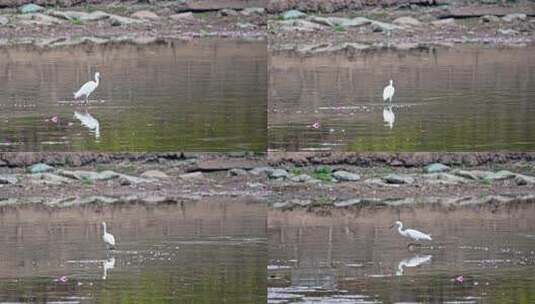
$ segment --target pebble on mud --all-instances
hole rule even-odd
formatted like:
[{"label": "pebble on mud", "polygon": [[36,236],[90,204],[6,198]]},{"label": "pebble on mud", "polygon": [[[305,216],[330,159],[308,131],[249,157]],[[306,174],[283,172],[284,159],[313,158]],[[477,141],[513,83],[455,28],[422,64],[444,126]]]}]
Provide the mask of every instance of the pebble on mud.
[{"label": "pebble on mud", "polygon": [[446,172],[450,170],[451,168],[448,166],[444,165],[440,163],[434,163],[424,167],[423,171],[426,173],[433,173]]},{"label": "pebble on mud", "polygon": [[410,176],[406,175],[396,174],[390,174],[386,176],[382,179],[387,183],[392,184],[411,184],[415,182],[414,178]]},{"label": "pebble on mud", "polygon": [[359,181],[361,177],[357,174],[345,171],[337,171],[332,174],[332,175],[337,181],[348,182],[355,181]]},{"label": "pebble on mud", "polygon": [[31,166],[27,169],[28,172],[33,174],[37,173],[41,173],[53,171],[55,170],[55,168],[46,164],[42,163],[38,163]]}]

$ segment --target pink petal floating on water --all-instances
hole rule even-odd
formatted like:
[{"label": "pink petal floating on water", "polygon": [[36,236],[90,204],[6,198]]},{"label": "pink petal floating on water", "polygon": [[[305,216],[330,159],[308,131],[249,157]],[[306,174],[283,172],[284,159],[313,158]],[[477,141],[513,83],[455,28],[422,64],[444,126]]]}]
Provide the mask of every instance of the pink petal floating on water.
[{"label": "pink petal floating on water", "polygon": [[455,282],[458,283],[462,284],[464,281],[464,277],[465,276],[461,275],[455,278]]},{"label": "pink petal floating on water", "polygon": [[317,129],[321,127],[320,123],[321,122],[317,121],[315,122],[310,126],[313,128]]},{"label": "pink petal floating on water", "polygon": [[67,276],[62,276],[53,280],[55,281],[53,282],[59,282],[63,283],[67,282],[68,279]]}]

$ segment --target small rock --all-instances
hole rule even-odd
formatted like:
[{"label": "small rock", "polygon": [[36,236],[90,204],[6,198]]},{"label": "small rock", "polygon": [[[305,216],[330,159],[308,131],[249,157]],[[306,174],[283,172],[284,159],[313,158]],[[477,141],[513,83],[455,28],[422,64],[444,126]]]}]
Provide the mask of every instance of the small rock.
[{"label": "small rock", "polygon": [[0,26],[3,26],[8,24],[9,23],[9,19],[8,18],[4,16],[0,16]]},{"label": "small rock", "polygon": [[426,173],[435,173],[446,172],[450,170],[451,168],[448,166],[444,165],[440,163],[434,163],[424,167],[423,170]]},{"label": "small rock", "polygon": [[63,22],[61,19],[49,16],[44,14],[38,13],[32,13],[28,14],[18,15],[19,22],[20,24],[33,25],[43,25],[47,26],[51,25],[60,24]]},{"label": "small rock", "polygon": [[0,174],[0,184],[15,184],[19,181],[18,180],[16,176],[17,175],[11,174]]},{"label": "small rock", "polygon": [[42,163],[38,163],[31,166],[27,169],[27,172],[34,174],[36,173],[40,173],[49,172],[55,170],[55,168],[46,164]]},{"label": "small rock", "polygon": [[361,203],[363,201],[360,199],[351,199],[349,200],[347,200],[334,203],[335,207],[347,207],[357,205]]},{"label": "small rock", "polygon": [[241,14],[245,16],[258,15],[260,16],[265,14],[265,9],[261,7],[252,7],[248,8],[244,8],[241,12]]},{"label": "small rock", "polygon": [[72,180],[55,174],[47,173],[36,173],[29,176],[31,177],[33,182],[38,184],[53,185],[60,185],[67,184],[71,183]]},{"label": "small rock", "polygon": [[462,170],[456,170],[452,172],[455,175],[465,178],[473,180],[477,180],[479,179],[478,175],[475,174],[470,171]]},{"label": "small rock", "polygon": [[130,17],[139,19],[152,20],[158,20],[160,17],[156,14],[153,12],[146,10],[140,10],[142,11],[138,11],[132,14]]},{"label": "small rock", "polygon": [[169,18],[175,21],[189,21],[187,22],[195,21],[196,19],[193,14],[192,12],[185,12],[187,13],[182,13],[170,15]]},{"label": "small rock", "polygon": [[237,26],[241,29],[246,29],[255,28],[255,25],[251,23],[243,23],[239,22],[241,23],[237,23]]},{"label": "small rock", "polygon": [[440,27],[455,26],[456,24],[456,22],[454,18],[448,18],[446,19],[442,19],[430,22],[434,26]]},{"label": "small rock", "polygon": [[497,172],[489,174],[490,175],[485,176],[485,178],[492,181],[497,180],[502,180],[511,179],[516,177],[516,174],[506,170],[501,170]]},{"label": "small rock", "polygon": [[274,168],[270,167],[256,167],[249,171],[250,173],[254,175],[267,174],[269,175],[270,174],[274,171]]},{"label": "small rock", "polygon": [[338,181],[356,181],[360,180],[360,175],[345,171],[337,171],[332,174],[332,176]]},{"label": "small rock", "polygon": [[307,16],[306,14],[298,10],[288,10],[282,14],[282,19],[285,20],[296,19],[303,18]]},{"label": "small rock", "polygon": [[420,26],[423,24],[418,20],[414,18],[410,17],[399,17],[393,21],[393,24],[395,24],[403,26],[416,26],[414,27]]},{"label": "small rock", "polygon": [[289,177],[289,174],[286,170],[282,169],[276,169],[269,173],[268,172],[269,177],[275,179],[285,179]]},{"label": "small rock", "polygon": [[166,179],[170,177],[165,173],[161,171],[157,170],[148,170],[141,174],[141,177],[147,178]]},{"label": "small rock", "polygon": [[291,176],[290,179],[291,181],[296,182],[307,182],[313,179],[313,178],[306,174],[302,174],[295,176]]},{"label": "small rock", "polygon": [[482,16],[481,19],[484,22],[499,22],[500,20],[500,18],[496,16],[492,15],[484,15],[486,16]]},{"label": "small rock", "polygon": [[289,202],[277,202],[279,203],[275,203],[271,206],[275,209],[286,209],[291,207],[293,205]]},{"label": "small rock", "polygon": [[515,183],[520,186],[527,185],[531,185],[535,184],[535,177],[531,176],[524,175],[520,174],[517,174],[515,178]]},{"label": "small rock", "polygon": [[466,179],[458,176],[447,173],[429,173],[423,175],[425,182],[435,184],[451,185],[464,184],[468,182]]},{"label": "small rock", "polygon": [[506,21],[507,22],[512,22],[518,20],[522,21],[527,19],[527,15],[522,13],[514,13],[512,14],[508,14],[503,17],[502,16],[502,20]]},{"label": "small rock", "polygon": [[393,184],[385,183],[382,179],[378,178],[377,178],[366,179],[365,183],[369,185],[383,187],[398,187],[401,185],[397,184]]},{"label": "small rock", "polygon": [[192,181],[203,180],[204,178],[204,176],[202,172],[191,172],[193,173],[188,173],[179,175],[179,177],[183,180],[188,181]]},{"label": "small rock", "polygon": [[415,181],[413,177],[407,175],[395,174],[390,174],[386,176],[382,179],[387,183],[392,184],[411,184]]},{"label": "small rock", "polygon": [[241,176],[246,175],[248,174],[246,170],[238,168],[234,168],[228,171],[229,176]]},{"label": "small rock", "polygon": [[398,30],[402,29],[402,27],[392,24],[383,22],[375,21],[374,20],[371,24],[371,27],[374,32],[387,32],[391,31]]},{"label": "small rock", "polygon": [[292,199],[289,203],[294,206],[296,205],[301,207],[305,207],[310,205],[313,202],[310,200]]},{"label": "small rock", "polygon": [[144,22],[142,20],[125,17],[120,16],[116,15],[109,15],[109,18],[112,26],[120,26],[124,25],[139,24]]},{"label": "small rock", "polygon": [[512,29],[498,29],[497,32],[498,34],[510,36],[515,36],[520,34],[521,33],[517,31]]},{"label": "small rock", "polygon": [[238,12],[236,10],[230,9],[223,9],[219,11],[218,14],[220,16],[226,17],[227,16],[238,16]]},{"label": "small rock", "polygon": [[35,13],[40,12],[45,10],[45,8],[41,6],[31,3],[32,4],[27,4],[20,7],[19,8],[20,13],[24,14]]}]

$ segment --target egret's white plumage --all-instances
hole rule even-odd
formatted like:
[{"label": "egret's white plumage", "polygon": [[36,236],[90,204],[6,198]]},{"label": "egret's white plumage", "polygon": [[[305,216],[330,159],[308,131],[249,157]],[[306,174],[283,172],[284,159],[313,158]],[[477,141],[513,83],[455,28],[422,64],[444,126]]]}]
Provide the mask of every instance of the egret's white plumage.
[{"label": "egret's white plumage", "polygon": [[103,263],[103,274],[102,279],[105,280],[106,280],[108,271],[113,269],[115,265],[115,259],[116,258],[112,257],[107,260],[104,260]]},{"label": "egret's white plumage", "polygon": [[426,240],[431,241],[432,239],[430,234],[428,234],[412,229],[408,229],[402,230],[403,226],[402,222],[398,221],[396,221],[394,225],[397,226],[397,231],[398,229],[399,234],[407,238],[411,239],[415,241]]},{"label": "egret's white plumage", "polygon": [[392,106],[390,105],[388,105],[384,107],[383,112],[383,117],[385,124],[387,124],[392,129],[395,121],[395,115],[393,111],[392,110]]},{"label": "egret's white plumage", "polygon": [[100,138],[99,121],[92,116],[87,112],[86,113],[82,113],[75,111],[74,113],[74,117],[80,121],[82,125],[86,127],[95,133],[95,138],[98,139]]},{"label": "egret's white plumage", "polygon": [[102,222],[103,230],[103,234],[102,238],[104,242],[108,245],[112,247],[114,247],[116,243],[115,244],[115,239],[113,235],[107,232],[106,227],[106,223],[104,222]]},{"label": "egret's white plumage", "polygon": [[94,78],[95,76],[95,81],[89,81],[82,85],[78,91],[73,93],[74,94],[74,98],[77,99],[85,95],[85,99],[88,103],[88,99],[91,93],[98,87],[100,79],[100,73],[96,72]]},{"label": "egret's white plumage", "polygon": [[390,81],[389,85],[384,88],[383,93],[383,100],[385,101],[387,100],[392,101],[392,98],[395,92],[395,89],[393,85],[393,80],[390,80]]},{"label": "egret's white plumage", "polygon": [[398,265],[398,270],[395,274],[399,276],[403,275],[404,269],[404,267],[416,267],[429,262],[431,261],[432,255],[417,255],[412,257],[401,260]]}]

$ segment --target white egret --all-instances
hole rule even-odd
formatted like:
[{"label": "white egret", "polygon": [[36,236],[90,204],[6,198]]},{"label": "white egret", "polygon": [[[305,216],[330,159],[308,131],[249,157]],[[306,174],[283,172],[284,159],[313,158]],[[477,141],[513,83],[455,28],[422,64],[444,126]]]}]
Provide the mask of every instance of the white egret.
[{"label": "white egret", "polygon": [[395,92],[395,89],[393,85],[393,80],[390,80],[390,84],[384,88],[383,93],[383,99],[384,101],[389,100],[391,103],[392,99],[392,98]]},{"label": "white egret", "polygon": [[392,110],[392,106],[390,105],[386,105],[383,110],[383,117],[385,124],[387,124],[392,130],[395,120],[395,115],[393,111]]},{"label": "white egret", "polygon": [[88,128],[89,130],[94,131],[95,135],[95,137],[98,141],[99,137],[100,139],[99,121],[92,116],[88,112],[84,113],[82,113],[75,111],[74,113],[74,117],[80,121],[82,125]]},{"label": "white egret", "polygon": [[100,78],[100,73],[96,72],[94,78],[95,76],[95,81],[89,81],[84,84],[78,91],[73,93],[74,94],[74,98],[77,99],[85,95],[85,99],[86,103],[88,103],[88,99],[91,93],[98,87]]},{"label": "white egret", "polygon": [[390,226],[392,227],[397,226],[397,229],[400,235],[415,241],[426,240],[431,241],[432,239],[430,234],[426,234],[417,230],[411,229],[407,229],[403,230],[402,231],[403,225],[401,221],[396,221],[394,225]]},{"label": "white egret", "polygon": [[113,269],[115,265],[115,259],[116,258],[112,257],[107,260],[104,260],[103,263],[103,274],[102,279],[105,280],[106,280],[108,271]]},{"label": "white egret", "polygon": [[103,233],[102,238],[103,240],[107,245],[113,249],[116,243],[115,244],[115,239],[113,235],[107,232],[106,227],[106,223],[104,222],[102,222],[103,229]]},{"label": "white egret", "polygon": [[429,263],[431,261],[432,255],[426,255],[420,256],[422,255],[417,255],[412,257],[401,260],[398,265],[398,270],[396,273],[397,277],[403,275],[404,269],[404,267],[416,267],[426,263]]}]

